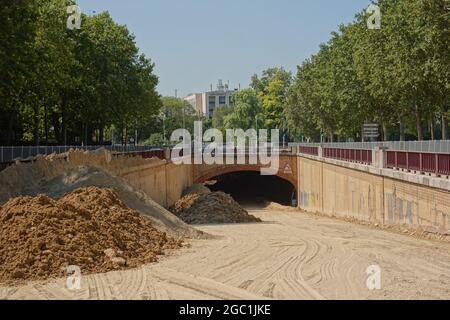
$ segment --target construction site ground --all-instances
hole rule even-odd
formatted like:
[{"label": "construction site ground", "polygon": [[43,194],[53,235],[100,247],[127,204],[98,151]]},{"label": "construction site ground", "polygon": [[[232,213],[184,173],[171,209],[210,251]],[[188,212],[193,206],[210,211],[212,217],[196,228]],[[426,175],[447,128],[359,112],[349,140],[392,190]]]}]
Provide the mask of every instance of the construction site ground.
[{"label": "construction site ground", "polygon": [[[190,240],[190,246],[176,251],[170,251],[155,264],[147,264],[137,269],[82,276],[80,290],[72,291],[67,290],[65,278],[31,283],[17,287],[0,287],[0,299],[450,299],[450,252],[448,243],[421,239],[324,217],[316,216],[297,211],[270,208],[263,210],[252,210],[248,212],[262,219],[263,223],[219,225],[203,225],[198,228],[217,237],[213,239]],[[378,265],[381,269],[381,290],[368,290],[366,269],[372,265]]]}]

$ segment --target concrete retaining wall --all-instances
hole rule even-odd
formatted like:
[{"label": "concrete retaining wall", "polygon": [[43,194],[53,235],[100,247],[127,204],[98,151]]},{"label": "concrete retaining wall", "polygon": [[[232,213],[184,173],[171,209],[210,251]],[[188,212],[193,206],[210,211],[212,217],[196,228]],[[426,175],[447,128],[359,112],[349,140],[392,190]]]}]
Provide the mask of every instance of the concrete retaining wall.
[{"label": "concrete retaining wall", "polygon": [[399,181],[389,178],[385,178],[384,185],[385,195],[385,224],[392,225],[407,225],[413,228],[420,228],[432,232],[446,234],[450,234],[450,192]]},{"label": "concrete retaining wall", "polygon": [[[400,179],[390,173],[372,167],[354,164],[350,167],[348,163],[333,162],[307,156],[298,156],[294,172],[298,178],[298,192],[299,206],[307,211],[323,213],[335,217],[350,217],[363,221],[388,225],[400,225],[415,229],[420,228],[431,232],[450,234],[450,191],[412,182],[409,174],[404,173],[405,179]],[[192,165],[176,165],[165,162],[144,164],[138,163],[120,170],[117,174],[126,180],[133,186],[145,192],[158,203],[166,207],[173,205],[181,196],[183,191],[193,184],[199,172]],[[218,175],[217,168],[205,168],[213,170]]]},{"label": "concrete retaining wall", "polygon": [[323,204],[323,208],[325,213],[341,217],[346,216],[350,216],[362,221],[377,223],[383,223],[383,179],[381,177],[328,164],[323,164],[323,169],[322,173],[323,179],[323,195],[324,199]]},{"label": "concrete retaining wall", "polygon": [[171,163],[167,163],[163,162],[155,165],[153,164],[133,167],[118,174],[127,181],[132,186],[143,191],[159,204],[167,208],[174,204],[179,199],[180,199],[184,190],[192,185],[193,181],[193,173],[192,166],[186,165],[180,165],[178,166]]},{"label": "concrete retaining wall", "polygon": [[319,160],[315,160],[310,157],[298,156],[299,177],[299,204],[302,209],[312,212],[318,212],[337,217],[350,217],[363,221],[388,225],[399,225],[414,229],[418,228],[437,233],[450,234],[450,191],[439,189],[417,184],[367,172],[367,168],[363,171]]},{"label": "concrete retaining wall", "polygon": [[315,212],[324,212],[323,203],[323,162],[315,161],[303,158],[298,158],[298,180],[299,184],[298,189],[298,198],[300,207]]},{"label": "concrete retaining wall", "polygon": [[167,207],[172,205],[181,198],[183,191],[187,188],[193,185],[193,166],[189,165],[180,165],[168,164],[166,167],[166,182],[167,190],[166,188],[167,202]]}]

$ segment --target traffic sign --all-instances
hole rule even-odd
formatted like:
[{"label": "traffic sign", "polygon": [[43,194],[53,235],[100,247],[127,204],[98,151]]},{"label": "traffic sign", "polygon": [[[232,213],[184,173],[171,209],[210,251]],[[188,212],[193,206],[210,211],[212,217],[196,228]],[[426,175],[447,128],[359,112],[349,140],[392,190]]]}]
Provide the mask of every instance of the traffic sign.
[{"label": "traffic sign", "polygon": [[379,129],[379,125],[377,124],[370,123],[366,123],[364,124],[363,133],[363,137],[364,139],[377,138],[380,136]]}]

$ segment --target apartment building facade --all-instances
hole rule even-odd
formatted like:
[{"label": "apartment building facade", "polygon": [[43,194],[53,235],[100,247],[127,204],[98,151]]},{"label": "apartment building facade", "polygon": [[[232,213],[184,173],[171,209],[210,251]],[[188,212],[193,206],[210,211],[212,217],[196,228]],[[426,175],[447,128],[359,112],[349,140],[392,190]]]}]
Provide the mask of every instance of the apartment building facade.
[{"label": "apartment building facade", "polygon": [[221,106],[233,106],[233,96],[239,89],[229,90],[228,85],[223,85],[220,80],[216,90],[202,93],[198,93],[192,94],[183,99],[188,102],[193,106],[196,111],[206,117],[211,118],[213,113],[215,109]]}]

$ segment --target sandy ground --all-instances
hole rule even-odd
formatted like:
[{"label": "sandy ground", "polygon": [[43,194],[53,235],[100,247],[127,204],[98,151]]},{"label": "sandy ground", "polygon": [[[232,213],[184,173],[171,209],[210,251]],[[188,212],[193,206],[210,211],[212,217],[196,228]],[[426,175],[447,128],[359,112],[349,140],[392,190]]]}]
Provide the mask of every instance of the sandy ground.
[{"label": "sandy ground", "polygon": [[[0,287],[0,299],[265,299],[450,299],[450,244],[428,241],[326,218],[313,216],[298,212],[266,211],[253,210],[249,212],[265,220],[263,224],[249,224],[217,226],[201,226],[201,230],[221,237],[213,240],[193,240],[190,247],[172,253],[156,264],[146,265],[140,269],[81,277],[81,290],[74,292],[66,290],[65,279],[56,280],[13,288]],[[382,274],[382,290],[370,291],[366,285],[366,268],[374,264],[380,265]]]}]

